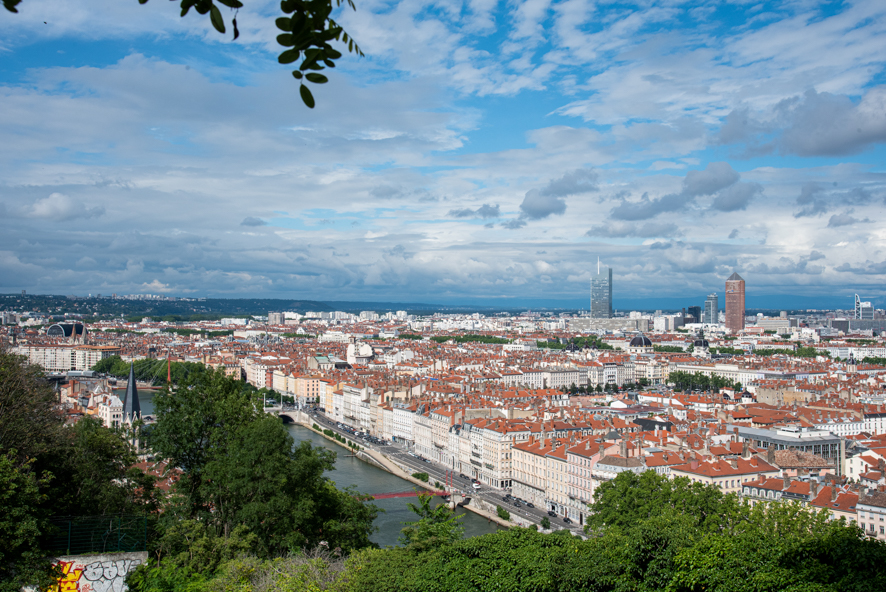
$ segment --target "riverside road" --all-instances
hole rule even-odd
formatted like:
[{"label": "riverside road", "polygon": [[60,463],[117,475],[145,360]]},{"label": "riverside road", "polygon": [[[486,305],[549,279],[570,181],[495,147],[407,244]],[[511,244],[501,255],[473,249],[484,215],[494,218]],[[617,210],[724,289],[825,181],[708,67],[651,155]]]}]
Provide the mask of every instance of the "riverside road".
[{"label": "riverside road", "polygon": [[[355,437],[347,431],[337,427],[336,423],[318,412],[309,416],[325,429],[330,429],[344,437],[357,443],[362,447],[383,453],[400,464],[409,468],[411,473],[421,472],[428,473],[431,486],[437,481],[446,484],[447,468],[431,461],[424,461],[410,454],[402,444],[394,443],[383,446],[374,445]],[[499,505],[514,515],[518,515],[536,524],[540,523],[543,517],[548,516],[545,508],[530,508],[525,505],[516,508],[512,501],[508,502],[502,498],[511,491],[494,488],[485,484],[478,490],[473,489],[470,480],[461,478],[456,472],[452,485],[454,489],[459,490],[473,498],[480,498],[494,506]],[[552,529],[568,529],[575,534],[585,536],[582,527],[575,524],[565,524],[561,517],[549,517]]]}]

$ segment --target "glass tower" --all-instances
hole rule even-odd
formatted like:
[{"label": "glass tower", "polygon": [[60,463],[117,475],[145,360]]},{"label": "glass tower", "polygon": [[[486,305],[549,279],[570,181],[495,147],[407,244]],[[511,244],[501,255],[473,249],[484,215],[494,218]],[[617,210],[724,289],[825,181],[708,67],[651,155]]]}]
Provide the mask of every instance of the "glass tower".
[{"label": "glass tower", "polygon": [[602,269],[598,258],[597,273],[591,278],[591,318],[612,318],[613,314],[612,301],[612,270],[609,266]]},{"label": "glass tower", "polygon": [[704,313],[702,322],[708,324],[719,324],[718,294],[712,293],[706,297]]}]

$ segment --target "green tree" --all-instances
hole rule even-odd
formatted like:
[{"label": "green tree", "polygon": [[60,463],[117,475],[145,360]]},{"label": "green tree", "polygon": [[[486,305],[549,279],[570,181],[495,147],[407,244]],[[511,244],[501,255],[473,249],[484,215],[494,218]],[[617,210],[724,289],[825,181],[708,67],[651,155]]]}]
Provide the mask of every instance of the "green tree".
[{"label": "green tree", "polygon": [[739,504],[735,495],[724,495],[718,488],[691,482],[686,478],[669,479],[652,471],[646,471],[641,474],[625,471],[612,480],[601,485],[595,492],[586,527],[588,531],[611,527],[626,528],[643,520],[672,513],[677,513],[691,517],[695,527],[708,531],[719,530],[735,519]]},{"label": "green tree", "polygon": [[257,536],[265,556],[279,555],[289,550],[316,547],[322,540],[332,548],[337,547],[346,552],[371,545],[369,537],[373,531],[372,523],[377,514],[375,506],[363,503],[363,498],[352,491],[339,491],[323,473],[334,468],[335,453],[303,442],[295,448],[292,438],[278,418],[270,416],[245,424],[237,433],[224,455],[216,455],[207,463],[201,497],[209,502],[214,511],[208,520],[225,533],[237,525],[244,525]]},{"label": "green tree", "polygon": [[503,520],[509,521],[510,519],[510,514],[507,510],[500,506],[497,506],[496,510],[497,516]]},{"label": "green tree", "polygon": [[401,531],[400,542],[411,551],[421,552],[436,548],[442,545],[449,545],[463,538],[464,529],[460,522],[461,517],[456,515],[445,503],[432,507],[433,496],[421,493],[418,497],[418,504],[408,503],[409,509],[419,517],[418,521],[405,523],[406,525]]},{"label": "green tree", "polygon": [[46,498],[45,489],[52,476],[47,473],[38,476],[32,469],[33,460],[23,463],[17,461],[15,449],[0,454],[0,538],[0,592],[18,592],[25,586],[35,586],[46,590],[55,574],[51,564],[41,550],[41,539],[50,529],[47,517],[48,512],[44,505]]},{"label": "green tree", "polygon": [[[255,551],[262,557],[279,555],[290,550],[315,547],[323,542],[331,548],[339,548],[345,552],[372,545],[369,539],[378,509],[354,491],[337,489],[324,473],[334,468],[335,453],[303,442],[297,446],[278,418],[264,414],[240,384],[220,371],[209,371],[193,375],[173,390],[166,389],[154,398],[157,420],[152,439],[154,451],[183,470],[160,524],[161,534],[182,520],[198,520],[206,526],[210,535],[228,539],[236,529],[256,537]],[[167,547],[162,553],[177,555],[185,551]]]},{"label": "green tree", "polygon": [[58,451],[59,458],[55,471],[57,477],[51,489],[54,513],[65,515],[97,515],[153,513],[158,506],[155,478],[136,468],[137,454],[120,430],[107,429],[97,417],[86,416],[70,427],[66,446]]},{"label": "green tree", "polygon": [[154,452],[183,470],[184,474],[177,484],[177,491],[186,497],[189,509],[188,517],[195,518],[202,512],[208,514],[210,507],[207,501],[201,497],[201,486],[207,465],[214,456],[225,454],[239,427],[259,418],[262,413],[249,395],[245,393],[238,382],[226,377],[221,370],[203,372],[188,376],[175,389],[165,388],[154,397],[154,404],[157,421],[152,432],[151,442]]},{"label": "green tree", "polygon": [[15,355],[0,345],[0,453],[7,454],[14,450],[15,464],[20,467],[33,462],[32,470],[42,473],[57,459],[55,453],[64,438],[64,415],[59,404],[59,398],[44,380],[42,369],[27,363],[23,357]]}]

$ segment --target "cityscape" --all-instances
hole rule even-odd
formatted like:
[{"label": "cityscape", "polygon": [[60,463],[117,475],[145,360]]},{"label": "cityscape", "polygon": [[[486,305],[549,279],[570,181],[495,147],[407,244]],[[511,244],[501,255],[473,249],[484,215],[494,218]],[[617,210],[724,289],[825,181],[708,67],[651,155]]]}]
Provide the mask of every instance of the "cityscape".
[{"label": "cityscape", "polygon": [[830,592],[886,590],[886,158],[886,3],[878,0],[807,1],[379,0],[125,0],[3,0],[0,12],[0,327],[0,589],[95,592],[510,591]]},{"label": "cityscape", "polygon": [[266,393],[267,407],[297,412],[285,421],[320,422],[376,443],[396,445],[403,467],[428,462],[442,475],[462,475],[461,491],[475,485],[493,501],[505,495],[538,511],[526,521],[549,516],[582,530],[596,489],[623,471],[653,471],[669,477],[682,476],[749,500],[784,498],[823,508],[862,527],[868,536],[885,541],[886,470],[886,313],[856,295],[846,310],[747,315],[745,280],[735,271],[724,281],[725,309],[720,310],[717,292],[676,312],[614,314],[612,300],[619,276],[598,263],[589,291],[589,313],[451,314],[414,315],[406,311],[270,311],[265,314],[191,322],[160,321],[147,316],[132,322],[111,318],[89,322],[25,309],[3,311],[4,334],[15,352],[60,378],[60,392],[69,414],[97,415],[109,428],[133,421],[131,396],[116,397],[105,374],[94,372],[105,359],[118,358],[127,363],[159,359],[164,370],[171,363],[192,362],[215,368]]}]

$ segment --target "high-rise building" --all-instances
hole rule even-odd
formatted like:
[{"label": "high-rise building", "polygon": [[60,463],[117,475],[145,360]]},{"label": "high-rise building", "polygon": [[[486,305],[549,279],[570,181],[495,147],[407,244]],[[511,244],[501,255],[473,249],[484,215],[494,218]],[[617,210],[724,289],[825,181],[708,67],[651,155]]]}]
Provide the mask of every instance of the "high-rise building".
[{"label": "high-rise building", "polygon": [[737,333],[745,328],[745,282],[741,276],[734,272],[727,280],[725,284],[725,306],[726,328],[733,333]]},{"label": "high-rise building", "polygon": [[702,322],[702,307],[698,306],[690,306],[687,310],[687,314],[693,318],[693,322],[697,323]]},{"label": "high-rise building", "polygon": [[868,301],[863,303],[857,293],[855,296],[855,311],[854,318],[860,320],[873,320],[874,316],[874,309],[872,303]]},{"label": "high-rise building", "polygon": [[591,279],[591,318],[612,318],[613,314],[612,299],[612,271],[611,267],[607,267],[601,270],[600,262],[598,257],[597,272]]},{"label": "high-rise building", "polygon": [[719,319],[718,296],[716,293],[711,293],[706,297],[702,322],[706,324],[719,324]]}]

